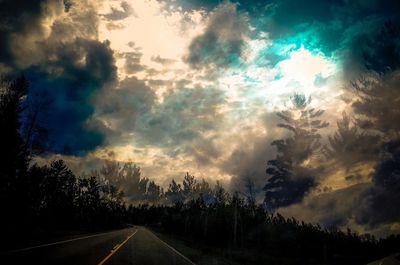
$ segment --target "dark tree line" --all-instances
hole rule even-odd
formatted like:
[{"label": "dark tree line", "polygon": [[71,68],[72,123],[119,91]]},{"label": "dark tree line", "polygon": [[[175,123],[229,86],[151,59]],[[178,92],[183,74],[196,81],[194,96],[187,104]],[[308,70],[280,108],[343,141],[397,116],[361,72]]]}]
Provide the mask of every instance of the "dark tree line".
[{"label": "dark tree line", "polygon": [[[14,241],[18,240],[20,234],[27,238],[44,235],[63,230],[88,230],[107,229],[125,224],[126,216],[126,207],[122,199],[122,192],[112,185],[101,182],[96,176],[83,178],[75,175],[68,168],[62,160],[54,161],[49,165],[40,166],[32,163],[32,154],[35,150],[33,142],[37,139],[34,131],[37,127],[36,116],[27,111],[28,106],[26,101],[29,84],[26,78],[22,76],[14,79],[3,77],[0,84],[0,182],[0,202],[1,216],[0,220],[3,237],[2,244],[7,244],[8,248],[12,247]],[[24,126],[28,125],[28,133]]]},{"label": "dark tree line", "polygon": [[155,205],[145,204],[128,207],[129,222],[141,225],[146,225],[178,237],[186,241],[189,246],[198,248],[220,250],[219,254],[223,253],[225,259],[236,264],[363,264],[390,254],[396,252],[400,244],[400,236],[392,236],[385,239],[377,239],[371,235],[359,235],[349,230],[345,232],[335,228],[325,229],[319,226],[302,222],[292,218],[285,218],[281,215],[268,213],[262,205],[252,205],[237,193],[230,195],[222,187],[213,193],[213,199],[207,203],[201,195],[195,199],[184,202],[179,202],[174,205]]}]

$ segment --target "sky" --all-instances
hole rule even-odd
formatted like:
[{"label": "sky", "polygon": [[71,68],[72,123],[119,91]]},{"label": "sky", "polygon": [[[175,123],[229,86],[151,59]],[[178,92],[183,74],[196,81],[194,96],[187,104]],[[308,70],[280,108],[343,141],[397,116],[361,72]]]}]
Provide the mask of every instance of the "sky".
[{"label": "sky", "polygon": [[[263,199],[267,161],[276,157],[276,149],[270,142],[286,137],[289,131],[277,126],[280,121],[276,113],[290,108],[293,94],[300,93],[311,98],[310,106],[324,111],[322,118],[330,124],[320,131],[323,143],[328,143],[345,111],[352,117],[363,111],[363,106],[355,104],[351,84],[361,76],[374,76],[382,86],[397,87],[400,61],[399,36],[391,42],[390,50],[382,36],[382,29],[389,20],[398,26],[400,10],[399,1],[379,0],[292,1],[288,0],[229,1],[171,0],[37,0],[0,0],[0,74],[25,74],[31,82],[29,99],[47,101],[39,119],[48,130],[48,152],[37,157],[37,161],[48,161],[57,157],[65,159],[75,171],[82,172],[101,166],[104,161],[133,162],[141,167],[143,174],[166,188],[172,178],[181,179],[186,172],[212,182],[219,181],[230,190],[240,190],[248,177],[255,183],[259,200]],[[378,184],[380,165],[376,157],[366,157],[371,151],[358,149],[348,156],[359,159],[349,165],[343,160],[337,164],[322,163],[312,188],[293,204],[279,210],[284,214],[327,225],[349,226],[359,231],[383,234],[400,230],[400,216],[389,210],[382,213],[372,207],[376,194],[393,194]],[[373,147],[374,138],[363,139]],[[389,124],[398,118],[388,115]],[[394,202],[400,202],[398,195],[394,195]],[[390,197],[385,198],[391,208]]]}]

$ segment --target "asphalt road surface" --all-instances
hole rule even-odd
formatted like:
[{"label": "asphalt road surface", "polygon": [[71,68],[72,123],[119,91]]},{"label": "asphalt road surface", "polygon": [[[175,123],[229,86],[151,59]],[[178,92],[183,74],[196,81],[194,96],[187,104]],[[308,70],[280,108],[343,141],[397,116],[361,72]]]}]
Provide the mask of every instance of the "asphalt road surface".
[{"label": "asphalt road surface", "polygon": [[150,231],[143,227],[136,227],[110,232],[91,235],[27,248],[21,249],[6,253],[0,254],[0,264],[58,264],[56,265],[69,264],[76,265],[83,264],[88,265],[92,264],[97,265],[107,264],[112,265],[121,264],[156,265],[193,265],[194,263],[160,239]]}]

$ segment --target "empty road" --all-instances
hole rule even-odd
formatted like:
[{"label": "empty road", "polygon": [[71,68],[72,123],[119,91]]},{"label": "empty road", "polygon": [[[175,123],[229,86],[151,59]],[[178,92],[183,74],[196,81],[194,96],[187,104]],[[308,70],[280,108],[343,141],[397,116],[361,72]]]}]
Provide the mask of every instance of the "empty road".
[{"label": "empty road", "polygon": [[110,232],[97,234],[61,241],[0,254],[0,264],[71,264],[76,265],[83,264],[88,265],[92,264],[97,265],[107,264],[111,265],[122,264],[159,265],[191,265],[195,264],[160,239],[150,231],[143,227],[134,227]]}]

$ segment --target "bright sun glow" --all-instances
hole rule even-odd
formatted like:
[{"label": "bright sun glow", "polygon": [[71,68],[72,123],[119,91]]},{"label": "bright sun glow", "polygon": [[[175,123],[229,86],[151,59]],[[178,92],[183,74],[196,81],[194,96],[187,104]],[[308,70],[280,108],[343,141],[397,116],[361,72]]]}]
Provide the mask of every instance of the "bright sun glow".
[{"label": "bright sun glow", "polygon": [[282,76],[289,79],[293,82],[296,82],[307,91],[314,90],[315,86],[315,82],[317,78],[327,78],[335,72],[335,65],[322,56],[320,55],[314,55],[308,50],[304,49],[302,46],[299,50],[294,51],[290,53],[290,58],[279,63],[278,68]]},{"label": "bright sun glow", "polygon": [[335,63],[321,54],[315,54],[303,47],[289,53],[289,58],[280,62],[273,68],[267,68],[264,66],[258,66],[256,62],[256,57],[251,60],[247,61],[247,66],[237,70],[227,71],[223,76],[219,78],[220,85],[226,92],[227,99],[231,104],[226,110],[230,109],[235,117],[241,111],[245,111],[249,117],[251,113],[257,109],[261,112],[267,109],[273,109],[283,107],[288,98],[293,92],[304,93],[307,97],[312,95],[313,101],[316,104],[323,99],[327,101],[330,96],[334,97],[338,94],[333,92],[329,78],[335,75],[337,71]]}]

